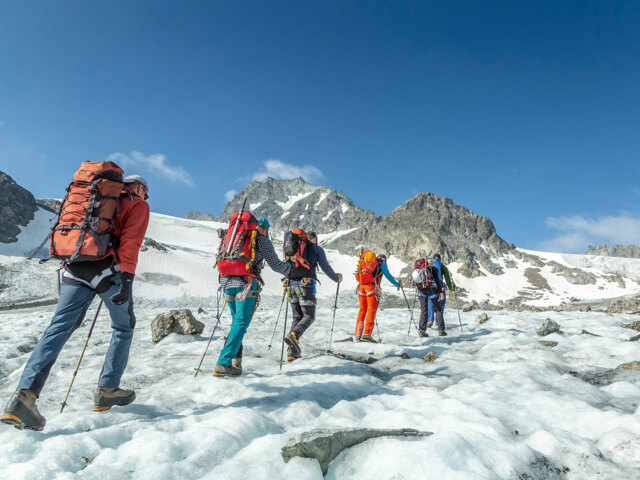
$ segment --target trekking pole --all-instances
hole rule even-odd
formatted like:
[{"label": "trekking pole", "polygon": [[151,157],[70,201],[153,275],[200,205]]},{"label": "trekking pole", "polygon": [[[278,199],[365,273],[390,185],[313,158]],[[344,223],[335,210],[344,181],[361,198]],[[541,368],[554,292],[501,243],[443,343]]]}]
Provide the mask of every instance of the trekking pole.
[{"label": "trekking pole", "polygon": [[65,397],[61,407],[60,413],[62,413],[67,403],[68,398],[73,384],[77,374],[84,354],[86,349],[100,311],[103,301],[101,300],[99,304],[95,315],[92,323],[89,330],[85,343],[79,358]]},{"label": "trekking pole", "polygon": [[329,347],[327,352],[331,352],[330,347],[331,347],[333,331],[334,329],[335,318],[336,314],[338,297],[339,292],[340,282],[338,282],[336,292],[336,296],[334,306],[333,316],[331,329]]},{"label": "trekking pole", "polygon": [[[410,332],[411,324],[414,324],[414,325],[419,336],[419,340],[422,346],[424,346],[424,344],[421,337],[420,336],[420,332],[418,327],[415,323],[414,316],[414,311],[410,308],[409,303],[404,290],[403,286],[401,286],[401,290],[402,290],[405,301],[410,312],[410,320],[408,334],[409,336]],[[415,304],[415,297],[414,299],[414,306]]]},{"label": "trekking pole", "polygon": [[286,294],[286,288],[285,288],[282,299],[279,311],[276,322],[275,324],[270,342],[268,346],[269,351],[272,346],[273,338],[274,338],[276,330],[279,320],[284,302]]},{"label": "trekking pole", "polygon": [[286,335],[287,321],[290,292],[290,286],[288,281],[286,290],[287,294],[286,297],[287,297],[285,310],[284,325],[284,331],[283,333],[282,344],[280,362],[280,370],[282,370],[284,351],[284,345],[285,343],[284,338]]},{"label": "trekking pole", "polygon": [[456,296],[456,302],[457,310],[459,321],[460,326],[462,334],[463,330],[460,317],[460,301],[459,301]]},{"label": "trekking pole", "polygon": [[219,305],[221,296],[220,292],[218,295],[217,308],[217,320],[213,330],[210,336],[207,344],[202,356],[199,364],[197,368],[195,368],[195,373],[194,378],[198,376],[196,375],[201,371],[200,368],[202,364],[207,352],[213,337],[217,328],[220,323],[220,319],[223,312],[226,306],[226,300],[223,304],[222,310],[219,309]]}]

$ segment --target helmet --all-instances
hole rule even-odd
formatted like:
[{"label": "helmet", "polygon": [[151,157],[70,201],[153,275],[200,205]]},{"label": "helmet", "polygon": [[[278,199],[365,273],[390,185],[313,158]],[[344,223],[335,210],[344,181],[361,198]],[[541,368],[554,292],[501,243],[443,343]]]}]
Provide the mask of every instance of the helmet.
[{"label": "helmet", "polygon": [[422,284],[426,281],[425,280],[424,270],[420,269],[417,269],[413,271],[412,276],[412,280],[417,284]]},{"label": "helmet", "polygon": [[270,225],[267,219],[263,217],[259,218],[258,219],[258,223],[265,227],[267,231],[269,231]]},{"label": "helmet", "polygon": [[382,254],[380,254],[376,257],[380,260],[383,261],[385,261],[386,263],[387,259],[386,255]]},{"label": "helmet", "polygon": [[367,263],[371,264],[375,263],[376,259],[375,253],[371,251],[367,251],[369,252],[366,252],[363,259],[365,263]]}]

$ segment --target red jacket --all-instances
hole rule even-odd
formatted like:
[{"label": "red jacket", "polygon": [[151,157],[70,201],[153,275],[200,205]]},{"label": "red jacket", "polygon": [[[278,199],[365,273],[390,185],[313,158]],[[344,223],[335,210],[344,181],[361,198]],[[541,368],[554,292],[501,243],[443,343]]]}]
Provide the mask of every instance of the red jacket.
[{"label": "red jacket", "polygon": [[120,198],[120,214],[115,217],[114,222],[114,226],[111,231],[111,236],[119,238],[119,246],[116,253],[112,249],[108,251],[108,255],[115,255],[116,263],[120,265],[121,272],[126,272],[134,274],[137,266],[139,250],[144,240],[145,234],[149,223],[150,211],[148,203],[141,198],[135,195],[122,195]]}]

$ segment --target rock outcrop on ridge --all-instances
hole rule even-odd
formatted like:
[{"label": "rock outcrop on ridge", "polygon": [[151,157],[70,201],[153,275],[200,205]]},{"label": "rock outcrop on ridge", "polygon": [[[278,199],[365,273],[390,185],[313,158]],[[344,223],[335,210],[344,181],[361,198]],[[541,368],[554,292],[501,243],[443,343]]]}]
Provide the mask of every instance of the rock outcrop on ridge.
[{"label": "rock outcrop on ridge", "polygon": [[33,195],[27,190],[20,186],[8,175],[0,171],[0,243],[12,243],[17,241],[17,237],[22,228],[32,220],[37,209],[36,201]]}]

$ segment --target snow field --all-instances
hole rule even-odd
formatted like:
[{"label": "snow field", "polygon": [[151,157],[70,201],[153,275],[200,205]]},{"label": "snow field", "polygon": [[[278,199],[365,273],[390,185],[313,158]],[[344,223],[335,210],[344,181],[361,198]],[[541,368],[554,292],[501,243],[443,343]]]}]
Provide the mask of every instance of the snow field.
[{"label": "snow field", "polygon": [[[53,369],[38,405],[49,422],[43,432],[22,432],[0,424],[0,479],[234,479],[246,471],[254,480],[279,478],[322,479],[317,461],[297,458],[285,464],[279,452],[291,436],[320,427],[414,428],[435,433],[430,437],[414,439],[384,438],[371,440],[347,450],[332,462],[326,478],[487,479],[517,478],[525,472],[535,478],[638,478],[640,474],[640,380],[638,372],[628,372],[610,385],[598,386],[563,373],[601,371],[638,358],[638,344],[625,341],[634,333],[619,326],[635,319],[631,316],[596,313],[489,312],[490,320],[481,326],[473,321],[478,312],[462,313],[462,334],[453,307],[445,312],[450,337],[429,337],[422,347],[413,327],[408,337],[409,314],[406,309],[384,309],[377,313],[383,344],[339,343],[353,332],[356,309],[338,308],[331,350],[362,357],[373,355],[379,360],[371,366],[325,354],[332,320],[331,298],[321,299],[317,319],[301,340],[304,358],[279,368],[284,311],[271,350],[267,350],[281,298],[265,295],[245,338],[244,375],[238,378],[213,378],[212,371],[230,321],[226,311],[197,378],[192,377],[215,322],[215,310],[196,316],[207,325],[203,336],[169,336],[157,344],[150,342],[150,319],[166,309],[148,303],[136,309],[138,324],[122,388],[135,388],[138,398],[132,405],[101,413],[92,412],[92,397],[111,333],[107,313],[100,315],[65,411],[58,412],[98,302],[91,307],[84,326],[72,335]],[[0,400],[8,401],[34,343],[48,323],[54,307],[0,312],[3,332],[0,336]],[[534,329],[546,316],[559,322],[563,331],[544,338],[559,342],[555,349],[541,345]],[[421,358],[431,350],[440,357],[433,364]],[[602,337],[580,334],[583,328]],[[403,351],[411,356],[407,361],[398,357]]]}]

